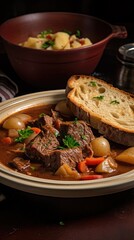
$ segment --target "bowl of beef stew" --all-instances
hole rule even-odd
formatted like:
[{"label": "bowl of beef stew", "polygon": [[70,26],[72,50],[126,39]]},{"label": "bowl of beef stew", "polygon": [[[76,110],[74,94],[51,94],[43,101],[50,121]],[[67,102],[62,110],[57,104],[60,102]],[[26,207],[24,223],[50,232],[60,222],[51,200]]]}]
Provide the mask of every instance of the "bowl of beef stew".
[{"label": "bowl of beef stew", "polygon": [[[134,166],[132,162],[117,161],[115,158],[128,149],[128,148],[110,142],[102,136],[98,135],[86,122],[76,118],[70,111],[66,105],[65,90],[57,90],[47,91],[29,94],[8,100],[0,105],[1,118],[0,127],[0,155],[1,177],[1,182],[6,185],[23,191],[41,195],[57,197],[87,197],[108,194],[121,191],[132,188],[134,183]],[[98,149],[100,140],[105,144],[104,152],[98,156],[95,155],[95,150],[93,142],[98,140]]]}]

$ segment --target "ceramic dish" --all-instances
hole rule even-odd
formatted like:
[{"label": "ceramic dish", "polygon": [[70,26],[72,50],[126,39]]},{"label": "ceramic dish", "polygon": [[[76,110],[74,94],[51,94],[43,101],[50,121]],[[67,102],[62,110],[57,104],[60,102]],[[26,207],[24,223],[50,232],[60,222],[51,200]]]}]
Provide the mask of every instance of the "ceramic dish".
[{"label": "ceramic dish", "polygon": [[[27,14],[10,19],[0,25],[0,33],[4,46],[3,46],[8,56],[10,62],[17,75],[27,84],[39,90],[48,90],[52,89],[65,88],[67,79],[74,74],[89,74],[93,72],[97,66],[100,60],[108,42],[114,38],[127,38],[127,31],[125,26],[114,26],[100,19],[88,15],[66,12],[40,12],[38,13],[33,13]],[[25,41],[29,36],[36,37],[39,32],[50,29],[54,32],[66,30],[75,33],[77,29],[80,30],[81,36],[90,38],[93,43],[93,45],[81,47],[81,48],[58,50],[51,50],[47,51],[19,46],[18,44]]]},{"label": "ceramic dish", "polygon": [[[47,196],[67,198],[78,198],[97,196],[110,194],[123,191],[134,187],[134,170],[128,172],[117,176],[97,180],[77,181],[67,181],[53,180],[43,179],[35,177],[25,175],[14,171],[0,163],[0,178],[1,183],[16,189],[23,191],[40,195]],[[2,122],[6,118],[12,114],[25,109],[35,106],[40,106],[44,104],[54,103],[65,98],[65,90],[55,90],[51,91],[47,91],[29,94],[6,101],[0,104],[0,110],[1,116],[0,121]]]}]

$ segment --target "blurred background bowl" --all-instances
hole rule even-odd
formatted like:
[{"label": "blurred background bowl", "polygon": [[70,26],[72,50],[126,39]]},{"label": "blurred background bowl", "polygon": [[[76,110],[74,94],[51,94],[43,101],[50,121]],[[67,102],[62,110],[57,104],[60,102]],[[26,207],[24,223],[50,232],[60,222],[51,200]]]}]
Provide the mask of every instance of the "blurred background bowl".
[{"label": "blurred background bowl", "polygon": [[[74,74],[91,74],[97,66],[102,56],[107,43],[113,38],[127,38],[127,32],[125,27],[112,25],[102,20],[92,16],[77,13],[57,12],[43,12],[41,13],[33,13],[20,16],[10,19],[1,24],[0,29],[0,33],[2,41],[11,65],[19,77],[30,86],[34,87],[39,90],[58,89],[64,88],[69,77]],[[53,32],[61,31],[64,29],[73,32],[80,30],[82,37],[88,37],[92,41],[93,45],[75,49],[63,50],[40,50],[22,47],[17,44],[25,41],[30,36],[35,36],[42,31],[48,29],[52,29]]]}]

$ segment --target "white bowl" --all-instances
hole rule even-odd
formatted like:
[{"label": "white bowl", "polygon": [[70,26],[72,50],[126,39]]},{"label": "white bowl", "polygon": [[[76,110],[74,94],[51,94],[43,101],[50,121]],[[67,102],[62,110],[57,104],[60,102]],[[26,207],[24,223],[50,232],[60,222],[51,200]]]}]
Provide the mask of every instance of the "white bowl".
[{"label": "white bowl", "polygon": [[[97,196],[110,194],[123,191],[134,187],[134,170],[128,172],[120,175],[101,179],[94,180],[78,181],[69,181],[51,180],[34,177],[23,174],[15,171],[7,167],[0,163],[0,173],[1,183],[2,183],[13,188],[27,192],[45,196],[59,197],[66,198],[79,198]],[[0,104],[0,111],[1,115],[0,122],[1,122],[6,118],[12,114],[25,109],[35,106],[42,106],[40,105],[55,103],[60,100],[65,99],[65,90],[55,90],[51,91],[47,91],[29,94],[23,96],[8,100]]]}]

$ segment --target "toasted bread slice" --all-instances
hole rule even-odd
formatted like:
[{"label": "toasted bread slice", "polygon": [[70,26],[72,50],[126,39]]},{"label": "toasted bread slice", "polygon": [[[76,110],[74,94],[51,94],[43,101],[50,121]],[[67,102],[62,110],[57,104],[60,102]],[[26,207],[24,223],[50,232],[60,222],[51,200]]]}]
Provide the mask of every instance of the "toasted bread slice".
[{"label": "toasted bread slice", "polygon": [[92,76],[78,75],[74,75],[67,81],[66,91],[67,103],[70,109],[73,113],[76,116],[80,119],[82,119],[90,123],[91,127],[92,127],[98,130],[98,132],[110,140],[114,141],[114,142],[128,146],[134,146],[134,96],[124,91],[118,89],[109,84],[102,80],[96,78]]}]

